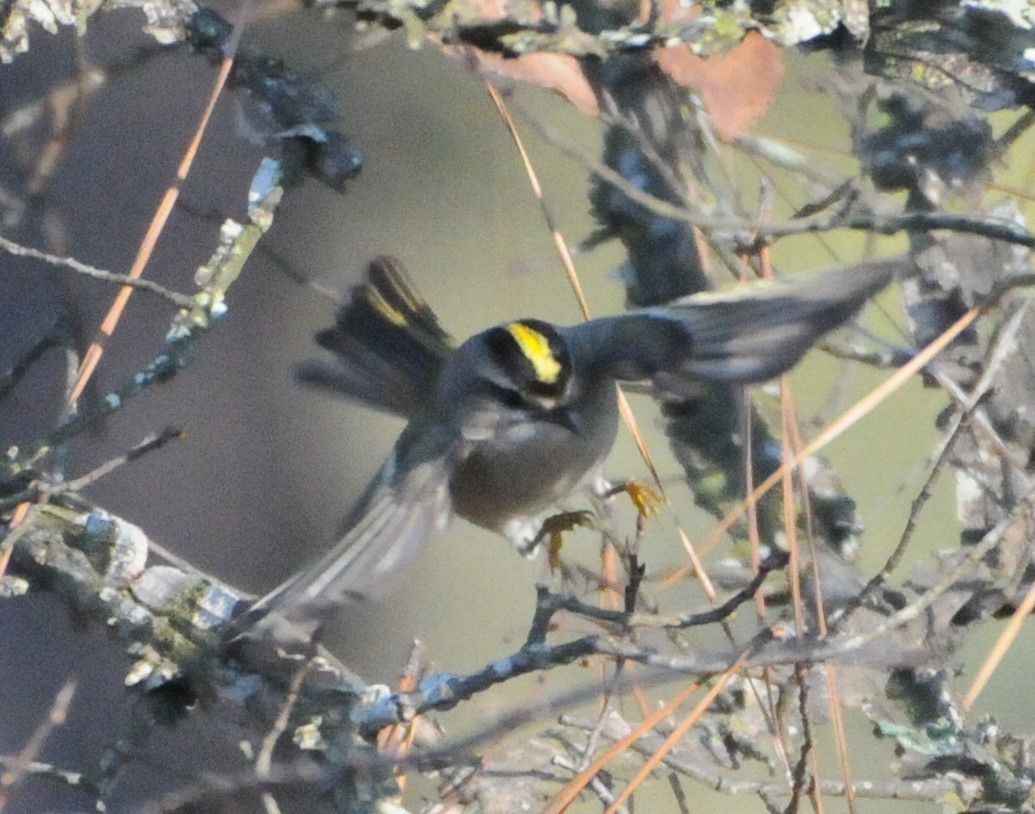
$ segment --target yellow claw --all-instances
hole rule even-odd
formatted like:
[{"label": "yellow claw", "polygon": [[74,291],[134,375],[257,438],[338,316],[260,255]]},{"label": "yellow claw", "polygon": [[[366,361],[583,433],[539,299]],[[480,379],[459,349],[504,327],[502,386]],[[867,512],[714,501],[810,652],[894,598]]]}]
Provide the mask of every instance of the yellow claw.
[{"label": "yellow claw", "polygon": [[546,518],[538,534],[539,540],[546,536],[548,545],[547,554],[549,567],[553,572],[561,567],[560,551],[563,546],[563,533],[574,529],[580,526],[593,526],[593,513],[586,511],[565,512]]},{"label": "yellow claw", "polygon": [[663,501],[660,495],[644,481],[638,480],[631,480],[624,484],[623,489],[629,496],[641,517],[650,517],[657,513]]}]

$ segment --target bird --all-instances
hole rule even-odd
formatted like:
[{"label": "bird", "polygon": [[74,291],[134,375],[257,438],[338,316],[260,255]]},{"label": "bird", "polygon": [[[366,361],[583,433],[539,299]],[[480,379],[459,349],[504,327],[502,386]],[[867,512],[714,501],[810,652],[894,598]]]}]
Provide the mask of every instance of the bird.
[{"label": "bird", "polygon": [[671,391],[699,381],[748,384],[766,381],[792,368],[820,336],[844,323],[893,278],[897,265],[890,261],[871,261],[789,281],[745,284],[728,291],[698,293],[669,303],[562,326],[527,317],[493,326],[459,343],[444,329],[397,259],[381,255],[370,262],[364,280],[349,291],[332,326],[317,333],[316,341],[332,358],[302,364],[296,374],[301,383],[335,393],[408,420],[389,456],[343,524],[336,543],[234,619],[235,636],[312,636],[340,604],[376,597],[454,514],[502,536],[524,554],[534,549],[550,510],[599,470],[615,439],[618,427],[617,384],[641,381]]}]

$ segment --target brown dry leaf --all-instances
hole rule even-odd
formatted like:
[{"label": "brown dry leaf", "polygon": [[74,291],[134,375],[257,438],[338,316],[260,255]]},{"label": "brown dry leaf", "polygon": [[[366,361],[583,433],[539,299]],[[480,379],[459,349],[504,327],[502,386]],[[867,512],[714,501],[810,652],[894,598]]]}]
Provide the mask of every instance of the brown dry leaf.
[{"label": "brown dry leaf", "polygon": [[657,21],[662,22],[687,22],[700,14],[701,8],[699,4],[690,5],[679,0],[642,0],[640,6],[640,21],[647,22],[650,18],[652,12],[657,14]]},{"label": "brown dry leaf", "polygon": [[730,141],[747,131],[767,110],[782,78],[784,68],[780,48],[755,31],[749,31],[738,45],[724,55],[705,59],[692,53],[687,45],[678,45],[656,50],[655,57],[658,65],[675,81],[695,91],[701,98],[712,119],[713,126],[721,139]]},{"label": "brown dry leaf", "polygon": [[503,21],[510,21],[520,26],[534,27],[543,20],[543,9],[539,0],[454,0],[451,4],[451,13],[457,20],[464,20],[466,24],[473,24],[478,21],[488,24]]},{"label": "brown dry leaf", "polygon": [[532,53],[510,58],[476,49],[448,46],[443,49],[450,55],[471,62],[480,72],[536,84],[559,93],[585,115],[595,116],[599,114],[597,99],[576,58],[567,55],[550,53]]}]

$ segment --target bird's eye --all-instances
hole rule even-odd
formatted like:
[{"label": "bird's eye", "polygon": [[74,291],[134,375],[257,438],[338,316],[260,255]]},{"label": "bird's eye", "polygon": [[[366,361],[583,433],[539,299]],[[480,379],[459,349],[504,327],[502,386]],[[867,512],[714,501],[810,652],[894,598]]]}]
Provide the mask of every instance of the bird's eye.
[{"label": "bird's eye", "polygon": [[520,408],[525,406],[526,400],[521,393],[516,390],[505,388],[501,388],[499,393],[500,399],[505,406],[511,408]]}]

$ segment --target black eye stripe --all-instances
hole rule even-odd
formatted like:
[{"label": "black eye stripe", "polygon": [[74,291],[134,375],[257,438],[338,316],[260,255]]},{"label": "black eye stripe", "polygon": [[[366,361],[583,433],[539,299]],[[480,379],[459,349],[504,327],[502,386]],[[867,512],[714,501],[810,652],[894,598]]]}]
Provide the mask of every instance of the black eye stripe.
[{"label": "black eye stripe", "polygon": [[553,400],[563,395],[564,389],[569,377],[565,376],[554,383],[546,383],[536,380],[531,380],[526,383],[526,387],[527,391],[534,395],[539,397]]},{"label": "black eye stripe", "polygon": [[528,404],[526,397],[516,390],[492,382],[486,381],[481,384],[495,399],[507,407],[514,408],[526,407]]},{"label": "black eye stripe", "polygon": [[531,370],[531,364],[521,351],[512,335],[504,327],[495,327],[489,331],[486,337],[486,344],[493,361],[502,368],[506,370],[517,369],[527,367]]}]

